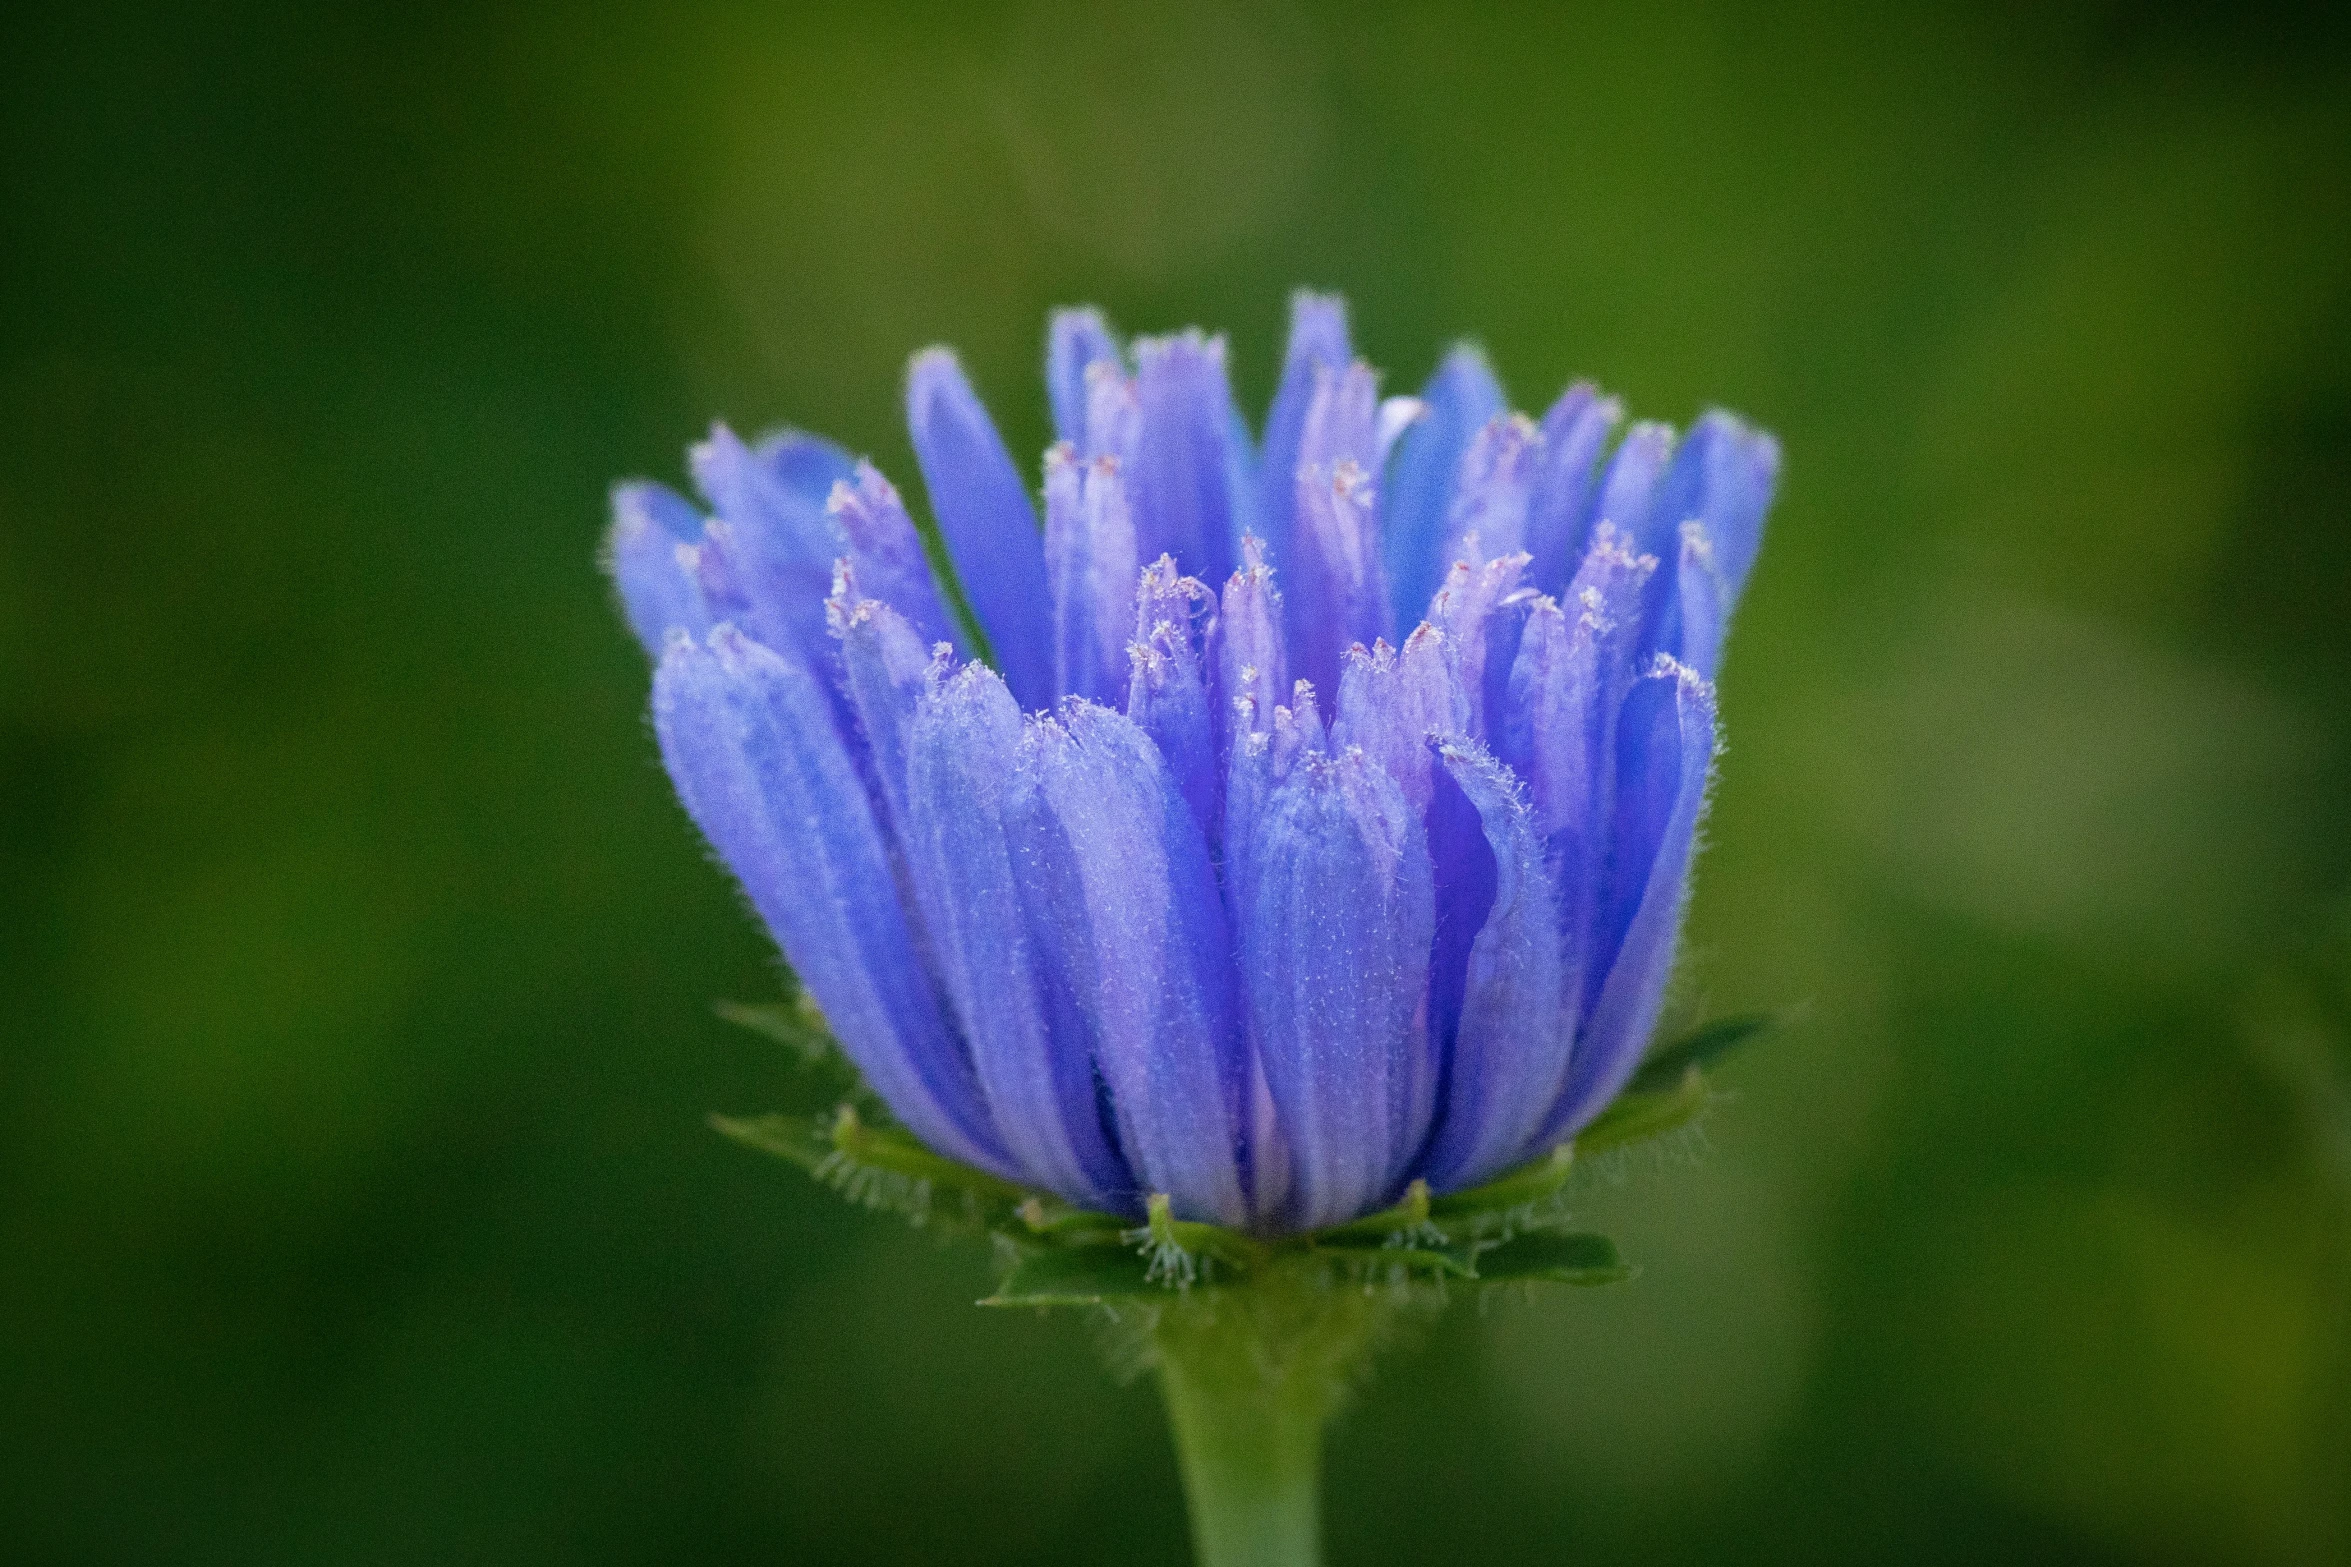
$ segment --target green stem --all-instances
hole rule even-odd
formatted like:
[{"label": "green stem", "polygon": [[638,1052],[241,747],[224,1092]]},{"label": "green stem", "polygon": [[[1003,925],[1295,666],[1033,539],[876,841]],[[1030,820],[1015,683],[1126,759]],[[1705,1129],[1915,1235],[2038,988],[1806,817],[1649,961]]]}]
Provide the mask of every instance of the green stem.
[{"label": "green stem", "polygon": [[1320,1567],[1320,1484],[1323,1429],[1392,1309],[1358,1289],[1334,1288],[1309,1270],[1274,1266],[1222,1287],[1195,1290],[1183,1303],[1165,1309],[1152,1336],[1186,1492],[1199,1567]]},{"label": "green stem", "polygon": [[1221,1368],[1163,1356],[1161,1374],[1190,1511],[1193,1538],[1199,1567],[1319,1567],[1320,1499],[1322,1412],[1286,1389],[1221,1374]]}]

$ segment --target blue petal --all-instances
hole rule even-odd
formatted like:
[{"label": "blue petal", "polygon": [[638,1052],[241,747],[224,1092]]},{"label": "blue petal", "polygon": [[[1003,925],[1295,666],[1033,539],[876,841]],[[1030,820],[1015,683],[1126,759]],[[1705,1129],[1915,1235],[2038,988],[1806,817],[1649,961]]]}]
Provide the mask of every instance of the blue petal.
[{"label": "blue petal", "polygon": [[1613,811],[1617,719],[1634,676],[1633,655],[1639,604],[1656,562],[1627,553],[1611,528],[1602,528],[1571,588],[1566,611],[1547,598],[1533,604],[1510,678],[1507,707],[1495,749],[1528,785],[1536,821],[1563,904],[1564,950],[1574,984],[1596,979],[1588,959],[1608,841],[1604,829]]},{"label": "blue petal", "polygon": [[837,578],[835,595],[828,601],[828,624],[841,645],[847,699],[855,714],[892,831],[902,843],[908,828],[907,761],[915,711],[938,655],[892,607],[860,594],[853,572],[844,572]]},{"label": "blue petal", "polygon": [[1550,1120],[1551,1136],[1573,1132],[1618,1093],[1636,1068],[1660,1010],[1677,943],[1697,831],[1705,806],[1716,737],[1714,689],[1693,671],[1661,657],[1655,672],[1637,681],[1619,720],[1617,798],[1594,957],[1600,980],[1572,1055],[1566,1092]]},{"label": "blue petal", "polygon": [[1316,396],[1319,375],[1344,372],[1352,360],[1345,306],[1340,298],[1301,291],[1292,296],[1290,330],[1281,379],[1266,421],[1261,453],[1258,526],[1273,560],[1289,562],[1301,445],[1310,405]]},{"label": "blue petal", "polygon": [[1349,650],[1340,682],[1331,737],[1335,749],[1358,747],[1393,776],[1413,810],[1424,814],[1430,805],[1434,760],[1428,737],[1467,734],[1471,710],[1446,634],[1423,623],[1397,652],[1381,641],[1368,651],[1359,646]]},{"label": "blue petal", "polygon": [[1233,492],[1235,422],[1222,338],[1209,338],[1196,331],[1137,342],[1134,390],[1140,421],[1129,477],[1129,500],[1134,512],[1141,558],[1172,555],[1185,573],[1203,581],[1222,582],[1232,571],[1244,519]]},{"label": "blue petal", "polygon": [[1543,451],[1528,508],[1524,546],[1532,557],[1528,581],[1541,592],[1556,595],[1562,591],[1587,548],[1599,491],[1598,457],[1623,416],[1618,401],[1602,397],[1590,383],[1576,383],[1564,393],[1542,419]]},{"label": "blue petal", "polygon": [[1477,1184],[1528,1156],[1548,1111],[1558,1101],[1574,1027],[1573,1011],[1564,1005],[1564,968],[1558,904],[1540,838],[1513,774],[1480,748],[1459,742],[1445,745],[1440,752],[1446,773],[1473,805],[1492,861],[1491,901],[1467,955],[1458,1022],[1448,1062],[1442,1114],[1423,1174],[1440,1191]]},{"label": "blue petal", "polygon": [[1228,745],[1237,734],[1269,732],[1274,710],[1288,686],[1283,599],[1274,586],[1272,568],[1266,564],[1261,541],[1251,536],[1242,540],[1242,564],[1228,580],[1222,596],[1214,640],[1218,714]]},{"label": "blue petal", "polygon": [[641,481],[616,485],[611,498],[613,521],[607,536],[604,564],[613,580],[630,626],[650,655],[660,657],[671,630],[683,630],[698,638],[709,630],[712,618],[693,574],[679,560],[679,547],[700,538],[704,520],[693,506],[662,485]]},{"label": "blue petal", "polygon": [[1079,460],[1066,442],[1047,454],[1045,548],[1053,611],[1055,686],[1058,694],[1109,703],[1125,691],[1128,677],[1127,641],[1134,619],[1139,565],[1134,527],[1116,462],[1110,459]]},{"label": "blue petal", "polygon": [[1217,747],[1218,728],[1209,707],[1208,681],[1195,620],[1204,610],[1213,611],[1216,599],[1196,578],[1178,576],[1173,559],[1163,555],[1142,573],[1136,600],[1137,631],[1129,650],[1130,670],[1125,713],[1155,742],[1205,832],[1217,832],[1221,827],[1223,772]]},{"label": "blue petal", "polygon": [[[1458,789],[1443,785],[1430,740],[1465,734],[1471,705],[1460,683],[1454,648],[1446,634],[1424,622],[1395,654],[1383,641],[1370,650],[1351,648],[1341,682],[1330,739],[1335,751],[1358,751],[1388,771],[1426,832],[1433,869],[1434,943],[1430,964],[1427,1034],[1440,1055],[1450,1040],[1471,941],[1484,918],[1493,890],[1492,867],[1475,814]],[[1417,1062],[1411,1085],[1416,1100],[1433,1099],[1442,1071],[1438,1059]]]},{"label": "blue petal", "polygon": [[1427,1107],[1415,1089],[1426,1042],[1422,1010],[1433,925],[1432,871],[1421,825],[1392,778],[1361,752],[1305,759],[1266,801],[1257,828],[1241,942],[1254,1040],[1293,1156],[1293,1182],[1286,1222],[1301,1228],[1335,1223],[1375,1208],[1390,1197],[1424,1134]]},{"label": "blue petal", "polygon": [[1086,407],[1083,438],[1076,443],[1079,456],[1086,459],[1108,458],[1129,470],[1133,465],[1140,436],[1140,413],[1134,380],[1116,361],[1097,361],[1088,372],[1085,389]]},{"label": "blue petal", "polygon": [[1221,851],[1229,922],[1238,929],[1251,903],[1257,854],[1257,835],[1266,802],[1305,757],[1328,755],[1328,742],[1310,683],[1301,681],[1294,686],[1291,704],[1274,706],[1262,727],[1235,733],[1229,742]]},{"label": "blue petal", "polygon": [[1244,1093],[1248,1078],[1233,994],[1232,954],[1202,833],[1149,738],[1126,718],[1091,703],[1073,702],[1030,730],[1024,777],[1041,811],[1025,870],[1036,916],[1032,928],[1051,969],[1068,977],[1078,1013],[1091,1024],[1094,1064],[1107,1088],[1126,1161],[1145,1191],[1168,1193],[1179,1217],[1239,1225],[1250,1218],[1243,1183]]},{"label": "blue petal", "polygon": [[1674,576],[1675,601],[1672,610],[1674,625],[1667,651],[1704,677],[1711,680],[1719,665],[1727,595],[1718,570],[1715,553],[1703,524],[1695,520],[1682,524],[1681,546]]},{"label": "blue petal", "polygon": [[1041,961],[1024,911],[1037,890],[1014,778],[1023,748],[1021,711],[1001,680],[985,666],[970,665],[927,689],[917,706],[909,744],[907,851],[934,960],[970,1050],[978,1081],[1004,1143],[1028,1179],[1081,1204],[1126,1190],[1131,1182],[1102,1128],[1082,1019]]},{"label": "blue petal", "polygon": [[1327,756],[1330,752],[1327,726],[1320,712],[1317,694],[1309,681],[1294,681],[1290,703],[1276,708],[1272,737],[1272,761],[1276,782],[1284,781],[1299,762],[1308,756]]},{"label": "blue petal", "polygon": [[878,1093],[917,1136],[942,1153],[1003,1174],[1014,1173],[976,1092],[969,1066],[936,1004],[893,884],[884,843],[850,759],[837,740],[816,680],[769,650],[723,625],[703,644],[674,638],[656,675],[652,710],[663,757],[683,803],[745,890],[844,1048]]},{"label": "blue petal", "polygon": [[1090,307],[1056,310],[1049,321],[1046,374],[1050,408],[1057,440],[1083,450],[1087,447],[1088,373],[1095,364],[1107,362],[1115,370],[1121,367],[1121,351],[1117,340],[1100,311]]},{"label": "blue petal", "polygon": [[1604,471],[1594,523],[1609,523],[1638,550],[1663,556],[1670,553],[1659,548],[1662,539],[1670,536],[1672,525],[1653,504],[1674,450],[1674,432],[1669,425],[1647,421],[1632,425]]},{"label": "blue petal", "polygon": [[696,483],[726,529],[725,551],[734,601],[727,611],[756,639],[801,661],[808,669],[823,669],[829,652],[823,610],[834,562],[842,552],[840,532],[824,509],[833,484],[854,472],[849,458],[829,443],[791,432],[770,437],[754,452],[720,423],[689,455]]},{"label": "blue petal", "polygon": [[947,642],[960,648],[962,641],[941,598],[918,535],[895,487],[868,462],[859,462],[852,480],[835,484],[826,506],[842,535],[863,590],[895,608],[927,643]]},{"label": "blue petal", "polygon": [[916,356],[910,367],[907,398],[909,428],[934,515],[969,602],[990,643],[996,664],[1014,694],[1024,706],[1041,707],[1051,700],[1052,652],[1049,599],[1042,543],[1029,493],[990,417],[951,352],[935,347]]},{"label": "blue petal", "polygon": [[852,472],[854,465],[847,451],[825,438],[788,428],[764,434],[753,449],[753,459],[779,492],[792,498],[797,505],[822,504],[834,485]]},{"label": "blue petal", "polygon": [[1681,553],[1672,529],[1696,524],[1701,531],[1712,580],[1695,588],[1693,596],[1714,598],[1713,626],[1684,633],[1680,609],[1686,597],[1678,579],[1678,563],[1651,589],[1647,610],[1652,622],[1642,641],[1644,652],[1671,652],[1712,679],[1729,617],[1755,558],[1778,470],[1779,449],[1771,437],[1754,432],[1728,414],[1713,412],[1702,418],[1682,444],[1658,485],[1651,509],[1651,530],[1659,536],[1651,547],[1670,562]]},{"label": "blue petal", "polygon": [[1341,652],[1356,642],[1368,644],[1390,634],[1393,624],[1377,529],[1373,474],[1376,461],[1378,406],[1376,380],[1368,366],[1358,363],[1337,372],[1322,372],[1304,425],[1295,485],[1296,506],[1289,581],[1295,604],[1290,622],[1291,662],[1306,677],[1326,687],[1338,676]]},{"label": "blue petal", "polygon": [[1229,535],[1236,547],[1241,539],[1261,536],[1259,495],[1260,477],[1258,453],[1246,420],[1230,396],[1228,387],[1226,407],[1227,431],[1224,447],[1226,466],[1226,489],[1230,508]]},{"label": "blue petal", "polygon": [[1732,415],[1718,410],[1705,414],[1689,432],[1659,488],[1656,508],[1663,529],[1691,520],[1702,521],[1713,544],[1717,569],[1732,599],[1741,591],[1758,552],[1763,524],[1775,489],[1780,461],[1779,444],[1769,435],[1754,430]]},{"label": "blue petal", "polygon": [[1542,431],[1522,415],[1503,413],[1483,426],[1464,454],[1459,481],[1450,512],[1444,557],[1448,562],[1473,555],[1480,561],[1520,552],[1525,541],[1529,497],[1543,453]]},{"label": "blue petal", "polygon": [[1444,553],[1452,499],[1467,449],[1477,433],[1506,408],[1503,393],[1480,351],[1466,343],[1451,351],[1421,394],[1426,410],[1401,438],[1381,491],[1380,524],[1396,623],[1412,623],[1435,590],[1447,563]]},{"label": "blue petal", "polygon": [[1520,552],[1481,561],[1457,560],[1429,604],[1427,622],[1445,632],[1468,707],[1468,732],[1483,740],[1490,734],[1489,709],[1507,687],[1507,665],[1491,657],[1497,651],[1506,659],[1515,656],[1516,640],[1498,633],[1518,631],[1516,622],[1506,618],[1525,595],[1518,586],[1529,557]]}]

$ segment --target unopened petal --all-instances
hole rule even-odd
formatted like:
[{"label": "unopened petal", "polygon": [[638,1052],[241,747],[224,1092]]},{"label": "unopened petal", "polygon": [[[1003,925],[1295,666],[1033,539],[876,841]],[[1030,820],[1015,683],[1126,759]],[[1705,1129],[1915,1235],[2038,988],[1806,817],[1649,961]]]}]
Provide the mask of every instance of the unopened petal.
[{"label": "unopened petal", "polygon": [[[1776,441],[1720,411],[1704,415],[1682,443],[1658,485],[1652,506],[1655,552],[1673,568],[1651,592],[1649,608],[1652,624],[1642,640],[1642,651],[1671,653],[1711,679],[1718,665],[1721,643],[1759,546],[1763,524],[1776,484],[1780,455]],[[1679,556],[1694,524],[1702,541],[1707,580],[1686,593],[1679,579]],[[1683,629],[1682,605],[1693,597],[1713,599],[1712,625]]]},{"label": "unopened petal", "polygon": [[1228,746],[1238,734],[1269,732],[1274,708],[1288,688],[1288,664],[1284,630],[1285,606],[1260,541],[1253,536],[1242,540],[1242,563],[1225,584],[1219,609],[1216,645],[1216,680],[1220,723]]},{"label": "unopened petal", "polygon": [[1133,522],[1116,461],[1109,459],[1080,460],[1066,443],[1049,451],[1046,464],[1046,551],[1053,617],[1055,684],[1057,694],[1108,703],[1123,697],[1128,677],[1127,641],[1135,618],[1135,596],[1139,567]]},{"label": "unopened petal", "polygon": [[1370,649],[1351,648],[1341,677],[1332,730],[1332,744],[1339,749],[1358,747],[1390,773],[1415,811],[1426,813],[1431,798],[1434,757],[1428,743],[1430,736],[1462,736],[1470,730],[1470,706],[1444,633],[1424,622],[1398,651],[1381,642]]},{"label": "unopened petal", "polygon": [[1449,559],[1471,555],[1489,560],[1522,550],[1525,540],[1529,499],[1543,452],[1542,430],[1521,414],[1502,414],[1487,422],[1466,450],[1449,517],[1446,553]]}]

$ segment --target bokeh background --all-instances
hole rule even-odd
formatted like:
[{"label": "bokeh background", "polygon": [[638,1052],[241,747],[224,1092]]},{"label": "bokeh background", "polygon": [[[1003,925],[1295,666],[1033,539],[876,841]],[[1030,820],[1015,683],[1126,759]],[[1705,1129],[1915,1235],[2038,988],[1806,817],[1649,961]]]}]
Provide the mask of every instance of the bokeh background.
[{"label": "bokeh background", "polygon": [[867,1216],[707,1131],[703,1115],[790,1103],[792,1068],[709,1004],[776,993],[774,957],[672,802],[642,718],[647,674],[592,565],[611,479],[677,475],[706,420],[814,426],[873,456],[918,494],[895,400],[912,349],[956,343],[1021,451],[1045,444],[1039,334],[1049,305],[1093,300],[1129,329],[1224,326],[1248,404],[1269,395],[1290,287],[1338,288],[1400,390],[1462,334],[1483,339],[1522,406],[1589,374],[1659,418],[1726,403],[1782,434],[1787,483],[1726,671],[1726,755],[1682,983],[1693,1012],[1802,1006],[1801,1021],[1725,1069],[1733,1099],[1695,1145],[1599,1171],[1580,1201],[1644,1269],[1622,1289],[1457,1310],[1372,1385],[1331,1444],[1330,1533],[1337,1561],[2351,1561],[2351,32],[2343,13],[2179,4],[1367,9],[1336,4],[736,6],[10,6],[0,44],[0,1557],[26,1563],[1182,1562],[1181,1504],[1153,1390],[1103,1377],[1080,1322],[975,1312],[986,1259]]}]

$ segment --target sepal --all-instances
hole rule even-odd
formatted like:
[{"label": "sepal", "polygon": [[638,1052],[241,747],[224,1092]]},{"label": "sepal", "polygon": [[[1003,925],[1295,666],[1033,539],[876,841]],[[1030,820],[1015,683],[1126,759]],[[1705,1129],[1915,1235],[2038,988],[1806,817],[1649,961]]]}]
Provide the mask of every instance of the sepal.
[{"label": "sepal", "polygon": [[1106,1307],[1153,1304],[1165,1298],[1170,1289],[1151,1275],[1146,1257],[1126,1247],[1085,1246],[1052,1248],[1024,1253],[992,1294],[976,1303],[988,1307]]},{"label": "sepal", "polygon": [[1695,1029],[1672,1042],[1649,1051],[1625,1090],[1629,1094],[1661,1092],[1677,1086],[1689,1068],[1710,1067],[1731,1051],[1779,1027],[1783,1020],[1777,1013],[1755,1013],[1720,1019]]},{"label": "sepal", "polygon": [[1718,1020],[1650,1051],[1621,1093],[1574,1137],[1574,1148],[1583,1157],[1608,1152],[1675,1132],[1704,1116],[1718,1097],[1708,1085],[1702,1071],[1735,1048],[1776,1027],[1781,1019],[1772,1014],[1753,1014]]},{"label": "sepal", "polygon": [[1613,1242],[1605,1236],[1587,1232],[1540,1230],[1522,1233],[1489,1249],[1481,1249],[1475,1260],[1476,1277],[1481,1284],[1491,1286],[1518,1283],[1558,1283],[1586,1287],[1620,1282],[1630,1278],[1634,1270],[1622,1261]]},{"label": "sepal", "polygon": [[1574,1138],[1573,1147],[1587,1158],[1658,1138],[1692,1124],[1705,1114],[1715,1098],[1698,1069],[1691,1067],[1673,1087],[1653,1092],[1621,1094]]}]

